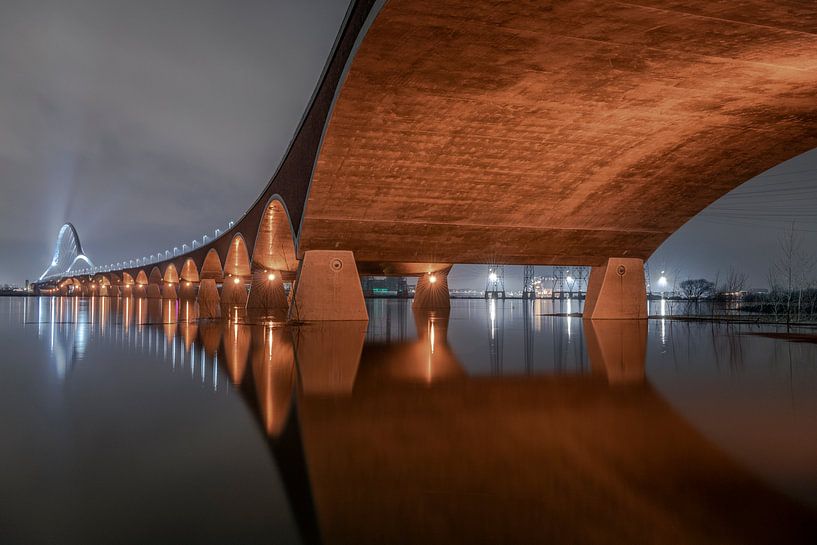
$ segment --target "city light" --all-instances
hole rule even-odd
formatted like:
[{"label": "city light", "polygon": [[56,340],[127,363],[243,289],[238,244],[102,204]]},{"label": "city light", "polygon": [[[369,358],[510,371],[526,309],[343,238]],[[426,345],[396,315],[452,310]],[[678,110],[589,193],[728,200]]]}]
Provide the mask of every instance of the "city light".
[{"label": "city light", "polygon": [[436,283],[437,279],[435,274],[430,274],[428,278],[429,282],[432,284]]},{"label": "city light", "polygon": [[491,271],[489,274],[489,280],[492,282],[496,282],[498,278],[495,272]]},{"label": "city light", "polygon": [[240,278],[236,277],[234,279],[234,284],[239,284],[240,282]]},{"label": "city light", "polygon": [[664,271],[661,271],[661,275],[658,280],[658,283],[661,288],[665,287],[668,285],[668,281],[664,273]]},{"label": "city light", "polygon": [[270,273],[268,276],[268,280],[270,281],[274,281],[275,279],[275,275],[274,273]]}]

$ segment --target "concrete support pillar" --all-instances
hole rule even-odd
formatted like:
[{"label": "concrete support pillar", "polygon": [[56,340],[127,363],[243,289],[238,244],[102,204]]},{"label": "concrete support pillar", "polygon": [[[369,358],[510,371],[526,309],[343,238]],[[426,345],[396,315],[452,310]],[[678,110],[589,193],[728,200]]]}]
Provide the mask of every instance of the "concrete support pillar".
[{"label": "concrete support pillar", "polygon": [[643,261],[635,258],[609,258],[604,265],[592,268],[589,280],[583,316],[586,319],[647,319],[647,305]]},{"label": "concrete support pillar", "polygon": [[418,279],[415,289],[415,296],[411,307],[418,310],[444,310],[450,308],[450,297],[447,278],[450,268],[445,270],[425,274]]},{"label": "concrete support pillar", "polygon": [[289,318],[298,321],[331,321],[335,320],[354,321],[368,321],[368,315],[354,256],[352,251],[314,250],[306,252],[298,270],[293,299],[289,311]]},{"label": "concrete support pillar", "polygon": [[220,297],[216,285],[215,280],[211,279],[201,279],[198,295],[199,309],[199,316],[202,318],[220,318],[221,314],[220,301]]},{"label": "concrete support pillar", "polygon": [[253,277],[247,304],[247,313],[258,316],[269,316],[275,319],[286,319],[289,306],[283,283],[283,279],[280,271],[266,270],[260,270],[253,273]]},{"label": "concrete support pillar", "polygon": [[156,284],[148,284],[146,287],[146,297],[149,299],[161,299],[162,297],[160,286]]},{"label": "concrete support pillar", "polygon": [[585,320],[584,326],[588,357],[593,374],[605,375],[610,384],[625,384],[640,383],[645,380],[645,369],[647,330],[647,322],[643,320]]},{"label": "concrete support pillar", "polygon": [[183,281],[179,283],[178,297],[181,301],[196,302],[196,286],[194,283],[187,281]]},{"label": "concrete support pillar", "polygon": [[224,279],[222,287],[221,302],[225,309],[239,308],[243,310],[246,306],[248,297],[245,280],[238,276],[231,276]]},{"label": "concrete support pillar", "polygon": [[169,299],[173,300],[177,299],[177,294],[175,286],[171,283],[164,283],[161,288],[161,299]]}]

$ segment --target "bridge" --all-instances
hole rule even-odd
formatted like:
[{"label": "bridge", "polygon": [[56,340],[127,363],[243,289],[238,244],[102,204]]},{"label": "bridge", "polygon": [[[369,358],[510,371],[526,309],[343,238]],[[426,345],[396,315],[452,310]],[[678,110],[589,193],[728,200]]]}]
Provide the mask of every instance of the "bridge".
[{"label": "bridge", "polygon": [[[705,0],[638,0],[600,4],[587,0],[497,2],[394,0],[353,1],[308,108],[276,173],[243,217],[197,247],[99,267],[54,271],[44,277],[46,289],[118,294],[198,300],[203,317],[214,317],[230,306],[279,313],[295,320],[367,320],[359,274],[418,275],[414,305],[419,308],[448,307],[447,275],[454,263],[562,264],[591,266],[585,318],[646,318],[643,263],[666,238],[713,201],[750,178],[817,145],[817,6],[811,0],[712,2]],[[284,294],[284,281],[295,282],[289,301]]]}]

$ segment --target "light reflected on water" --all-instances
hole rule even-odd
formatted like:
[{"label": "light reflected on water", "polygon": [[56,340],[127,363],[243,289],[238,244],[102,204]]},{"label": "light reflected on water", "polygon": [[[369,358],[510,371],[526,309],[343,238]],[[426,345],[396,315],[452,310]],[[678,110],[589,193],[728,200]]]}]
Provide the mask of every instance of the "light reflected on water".
[{"label": "light reflected on water", "polygon": [[[151,503],[129,504],[142,529],[131,542],[154,540],[170,527],[182,541],[280,542],[339,543],[810,543],[817,534],[817,345],[762,337],[758,327],[669,320],[665,301],[652,302],[660,317],[649,321],[581,321],[579,301],[454,300],[450,312],[413,312],[409,300],[369,300],[370,322],[316,322],[294,328],[224,309],[225,320],[199,320],[195,302],[139,298],[42,298],[0,300],[1,338],[16,341],[0,369],[14,450],[0,455],[0,466],[40,475],[48,494],[28,493],[21,476],[3,473],[6,489],[43,513],[65,543],[85,543],[100,535],[127,535],[132,525],[107,505],[150,494]],[[96,482],[102,454],[112,483],[107,496],[77,492],[77,483]],[[69,524],[50,499],[72,497],[67,511],[104,513],[92,521]],[[22,506],[13,512],[18,537],[30,537],[41,528]],[[51,424],[34,415],[51,411]],[[200,510],[218,512],[220,516],[198,517]],[[20,376],[29,378],[23,387],[13,385]],[[117,450],[120,440],[132,446]]]}]

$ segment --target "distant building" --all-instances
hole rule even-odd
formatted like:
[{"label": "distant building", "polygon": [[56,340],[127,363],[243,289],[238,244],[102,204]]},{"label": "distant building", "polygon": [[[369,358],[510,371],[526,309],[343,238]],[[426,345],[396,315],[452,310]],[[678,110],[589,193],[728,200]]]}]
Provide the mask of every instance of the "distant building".
[{"label": "distant building", "polygon": [[362,277],[361,282],[364,296],[369,297],[409,297],[409,290],[407,282],[404,277],[393,277],[377,276],[375,277]]}]

